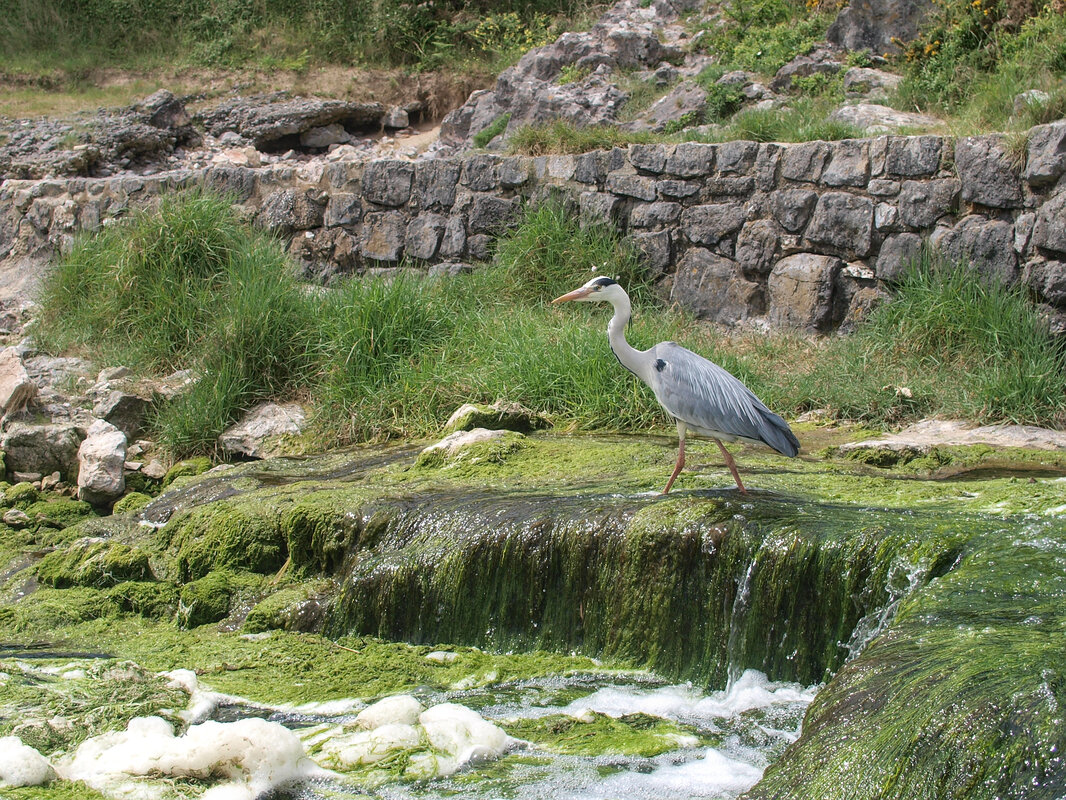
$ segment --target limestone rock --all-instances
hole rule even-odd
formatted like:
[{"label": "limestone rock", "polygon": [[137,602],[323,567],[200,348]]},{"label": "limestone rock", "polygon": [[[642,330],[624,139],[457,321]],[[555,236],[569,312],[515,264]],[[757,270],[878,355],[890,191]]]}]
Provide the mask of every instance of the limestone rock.
[{"label": "limestone rock", "polygon": [[302,192],[296,189],[283,189],[272,193],[265,200],[256,217],[256,223],[264,229],[282,236],[290,236],[294,231],[308,230],[322,226],[324,216],[323,205],[318,202],[307,192]]},{"label": "limestone rock", "polygon": [[118,390],[112,390],[93,407],[93,415],[108,422],[116,427],[124,433],[129,441],[133,441],[143,435],[145,431],[147,414],[152,401],[148,398]]},{"label": "limestone rock", "polygon": [[366,103],[298,97],[289,99],[279,95],[234,98],[200,115],[199,119],[210,134],[217,137],[231,131],[254,143],[257,148],[279,150],[298,143],[301,135],[314,129],[339,123],[347,132],[364,132],[378,129],[385,112],[381,103]]},{"label": "limestone rock", "polygon": [[260,404],[247,413],[239,422],[226,429],[219,437],[218,442],[221,449],[230,457],[240,457],[257,459],[286,454],[291,449],[285,445],[303,431],[306,421],[302,407],[296,403],[279,405],[270,402]]},{"label": "limestone rock", "polygon": [[1019,167],[1012,162],[1005,149],[1002,137],[998,135],[963,137],[956,142],[955,161],[961,184],[961,197],[963,201],[1001,209],[1010,209],[1020,206],[1023,196]]},{"label": "limestone rock", "polygon": [[482,463],[498,463],[503,461],[512,453],[521,448],[525,435],[515,431],[475,428],[467,431],[455,431],[438,442],[423,449],[416,462],[420,467],[437,467],[461,463],[473,464]]},{"label": "limestone rock", "polygon": [[991,280],[1005,285],[1014,283],[1017,278],[1017,255],[1013,249],[1014,230],[1010,223],[999,220],[991,220],[979,215],[967,215],[938,239],[936,244],[951,260],[970,263],[978,273]]},{"label": "limestone rock", "polygon": [[922,22],[934,7],[931,0],[852,0],[841,11],[826,33],[826,38],[831,42],[852,51],[869,50],[878,55],[898,49],[896,41],[908,42],[915,38]]},{"label": "limestone rock", "polygon": [[685,254],[678,266],[671,292],[670,299],[691,311],[698,317],[728,325],[763,314],[763,298],[762,291],[758,284],[745,278],[736,262],[701,247],[692,247]]},{"label": "limestone rock", "polygon": [[845,253],[860,257],[870,254],[872,243],[874,205],[870,199],[843,192],[827,192],[819,197],[804,235],[809,241],[828,246]]},{"label": "limestone rock", "polygon": [[79,467],[77,484],[79,499],[97,505],[105,504],[121,496],[125,489],[124,468],[127,449],[126,436],[116,427],[102,420],[98,420],[89,427],[86,438],[80,445],[77,456]]},{"label": "limestone rock", "polygon": [[839,258],[808,253],[800,253],[780,260],[771,272],[768,282],[768,316],[771,324],[779,327],[799,329],[813,332],[825,330],[831,320],[835,278],[844,265]]},{"label": "limestone rock", "polygon": [[1004,424],[1006,425],[977,426],[972,423],[955,420],[925,420],[909,426],[898,433],[875,439],[845,444],[838,449],[843,454],[862,450],[888,448],[892,449],[911,448],[922,451],[938,445],[971,445],[984,444],[1001,447],[1012,447],[1047,450],[1066,450],[1066,433],[1030,426]]},{"label": "limestone rock", "polygon": [[1066,171],[1066,119],[1047,125],[1043,125],[1033,128],[1029,139],[1024,178],[1036,189],[1054,184]]},{"label": "limestone rock", "polygon": [[7,416],[21,411],[26,405],[37,394],[37,386],[30,378],[22,362],[21,356],[18,350],[12,347],[7,347],[0,351],[0,414]]},{"label": "limestone rock", "polygon": [[0,441],[0,448],[5,454],[5,466],[9,472],[24,472],[46,475],[58,470],[69,482],[78,474],[78,452],[82,437],[74,424],[64,423],[40,425],[17,421],[8,423]]},{"label": "limestone rock", "polygon": [[902,76],[881,70],[863,67],[852,67],[844,74],[844,89],[846,97],[853,99],[862,98],[870,102],[884,101],[893,92],[897,89],[902,80]]},{"label": "limestone rock", "polygon": [[851,125],[863,131],[865,135],[873,135],[894,132],[903,128],[919,130],[927,130],[936,128],[942,123],[936,118],[922,113],[900,111],[880,104],[863,102],[843,106],[830,113],[830,119],[836,121]]}]

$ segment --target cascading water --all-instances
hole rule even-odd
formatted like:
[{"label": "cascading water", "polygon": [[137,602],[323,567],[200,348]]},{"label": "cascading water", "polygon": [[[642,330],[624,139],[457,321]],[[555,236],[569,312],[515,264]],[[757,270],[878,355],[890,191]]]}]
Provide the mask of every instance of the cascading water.
[{"label": "cascading water", "polygon": [[[425,704],[462,704],[529,745],[432,780],[404,778],[404,752],[391,757],[392,777],[317,778],[274,791],[272,798],[364,797],[584,798],[804,797],[1017,797],[1059,800],[1066,782],[1060,757],[1066,738],[1059,708],[1066,707],[1061,639],[1065,533],[1059,518],[1009,518],[963,508],[979,491],[911,508],[878,505],[887,485],[880,478],[863,503],[844,504],[831,493],[687,491],[665,496],[588,485],[516,480],[490,487],[449,480],[447,469],[418,471],[407,452],[360,461],[344,454],[302,461],[281,460],[223,470],[155,501],[135,519],[96,521],[82,533],[90,544],[45,556],[39,576],[82,592],[79,603],[113,601],[81,581],[151,561],[153,579],[128,578],[120,598],[179,596],[188,623],[217,586],[237,596],[242,585],[258,587],[208,620],[248,631],[317,631],[332,638],[370,636],[392,642],[484,648],[497,653],[543,651],[591,656],[609,663],[614,672],[581,671],[510,682],[486,672],[455,680],[449,688],[404,687]],[[344,721],[303,718],[289,709],[276,717],[293,728]],[[275,596],[263,597],[279,579],[292,584]],[[84,567],[90,558],[108,563],[108,572]],[[556,440],[545,440],[549,453],[566,453]],[[24,624],[12,611],[0,623]],[[603,744],[583,751],[585,737]],[[898,770],[914,761],[922,770]]]}]

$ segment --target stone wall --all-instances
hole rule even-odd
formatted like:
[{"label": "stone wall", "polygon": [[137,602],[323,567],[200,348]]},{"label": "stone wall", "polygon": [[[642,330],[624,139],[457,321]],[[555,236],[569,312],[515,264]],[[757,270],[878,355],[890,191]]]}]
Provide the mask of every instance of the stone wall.
[{"label": "stone wall", "polygon": [[310,278],[327,279],[335,274],[398,266],[406,258],[425,265],[488,259],[497,232],[518,220],[523,205],[550,197],[567,198],[584,218],[614,222],[643,250],[666,295],[705,318],[729,325],[760,318],[777,327],[821,332],[852,325],[927,241],[953,257],[969,259],[984,276],[1006,283],[1023,281],[1060,321],[1066,310],[1066,121],[1032,129],[1024,152],[1013,154],[1004,137],[885,136],[871,139],[791,144],[752,143],[641,145],[574,156],[523,157],[479,154],[460,159],[352,161],[316,160],[300,166],[224,167],[137,177],[4,182],[0,189],[0,294],[24,290],[55,250],[68,247],[75,232],[97,228],[170,190],[201,184],[230,193],[251,220],[283,238]]}]

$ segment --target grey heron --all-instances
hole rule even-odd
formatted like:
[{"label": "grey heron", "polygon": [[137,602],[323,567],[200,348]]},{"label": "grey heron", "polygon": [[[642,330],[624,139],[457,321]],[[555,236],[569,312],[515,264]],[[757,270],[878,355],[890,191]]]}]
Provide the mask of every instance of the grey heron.
[{"label": "grey heron", "polygon": [[619,363],[650,387],[659,403],[676,423],[679,437],[679,451],[676,465],[662,493],[667,494],[684,465],[686,433],[709,437],[717,443],[741,493],[747,494],[732,456],[723,444],[723,440],[764,443],[783,455],[794,457],[799,451],[799,442],[784,419],[771,411],[739,380],[723,368],[674,342],[662,342],[645,351],[633,348],[625,338],[624,331],[632,316],[630,297],[617,282],[607,277],[595,277],[578,289],[552,300],[554,304],[571,301],[609,302],[615,311],[608,325],[609,344]]}]

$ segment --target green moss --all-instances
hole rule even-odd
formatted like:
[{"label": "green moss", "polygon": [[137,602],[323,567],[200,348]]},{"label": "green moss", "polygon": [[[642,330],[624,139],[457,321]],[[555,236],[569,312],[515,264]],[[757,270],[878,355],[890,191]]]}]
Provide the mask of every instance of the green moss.
[{"label": "green moss", "polygon": [[107,796],[99,793],[81,782],[59,781],[54,781],[43,786],[27,787],[4,787],[4,797],[8,800],[107,800]]},{"label": "green moss", "polygon": [[149,495],[137,491],[133,491],[126,494],[115,503],[112,510],[112,514],[126,514],[141,509],[153,500]]},{"label": "green moss", "polygon": [[273,504],[263,507],[253,502],[231,499],[196,507],[174,516],[159,535],[174,556],[179,576],[182,580],[198,579],[217,569],[245,570],[262,573],[273,573],[281,567],[287,556],[286,542],[276,515],[266,508],[274,508]]},{"label": "green moss", "polygon": [[62,590],[42,588],[24,598],[16,605],[10,608],[12,614],[2,623],[18,631],[36,631],[49,638],[54,629],[91,620],[108,619],[115,616],[119,610],[117,605],[100,590],[81,587]]},{"label": "green moss", "polygon": [[219,570],[210,573],[181,587],[177,614],[179,624],[183,627],[190,628],[220,621],[229,615],[232,600],[239,587],[234,575],[226,570]]},{"label": "green moss", "polygon": [[38,501],[39,497],[39,491],[32,483],[24,481],[15,484],[10,488],[5,491],[5,503],[14,507],[24,508]]},{"label": "green moss", "polygon": [[699,738],[672,721],[642,713],[629,714],[616,718],[604,714],[592,712],[586,717],[578,718],[560,714],[501,723],[505,730],[512,736],[536,744],[540,749],[559,754],[589,756],[619,755],[653,757],[678,748],[679,744],[694,746],[700,742]]},{"label": "green moss", "polygon": [[323,604],[317,599],[322,593],[322,588],[311,585],[303,585],[288,588],[274,593],[255,605],[245,619],[242,630],[253,633],[276,629],[285,630],[313,630],[322,626],[324,613]]},{"label": "green moss", "polygon": [[177,462],[168,470],[162,480],[162,487],[165,488],[171,485],[176,480],[180,478],[190,477],[199,475],[211,469],[213,465],[212,461],[206,457],[195,457],[189,459]]},{"label": "green moss", "polygon": [[450,452],[444,448],[437,448],[421,452],[416,461],[416,466],[425,469],[436,469],[445,468],[454,469],[466,474],[485,466],[502,464],[524,447],[525,437],[520,433],[513,431],[506,431],[503,435],[494,437],[486,441],[476,442],[465,446],[454,452]]},{"label": "green moss", "polygon": [[[16,735],[26,744],[46,755],[61,751],[70,752],[85,739],[110,731],[122,730],[133,717],[161,714],[175,719],[173,712],[188,705],[188,696],[184,691],[168,687],[168,679],[126,662],[117,662],[111,659],[72,661],[68,658],[52,661],[35,659],[32,664],[21,664],[11,668],[12,678],[0,686],[0,736]],[[41,667],[53,667],[68,671],[76,668],[85,674],[58,679]]]},{"label": "green moss", "polygon": [[511,116],[509,112],[497,117],[488,125],[475,135],[472,142],[475,147],[482,148],[486,146],[497,136],[502,133],[506,128]]},{"label": "green moss", "polygon": [[106,587],[124,581],[143,581],[151,576],[148,554],[141,549],[117,542],[81,539],[63,549],[57,550],[45,556],[39,563],[36,570],[39,580],[56,588],[65,588],[73,586]]},{"label": "green moss", "polygon": [[178,605],[178,588],[168,583],[149,581],[126,581],[116,585],[106,591],[106,596],[124,611],[152,618],[169,619],[174,618]]},{"label": "green moss", "polygon": [[25,511],[30,518],[39,524],[45,524],[57,528],[66,528],[96,514],[89,503],[68,498],[51,498],[30,503],[25,507]]}]

